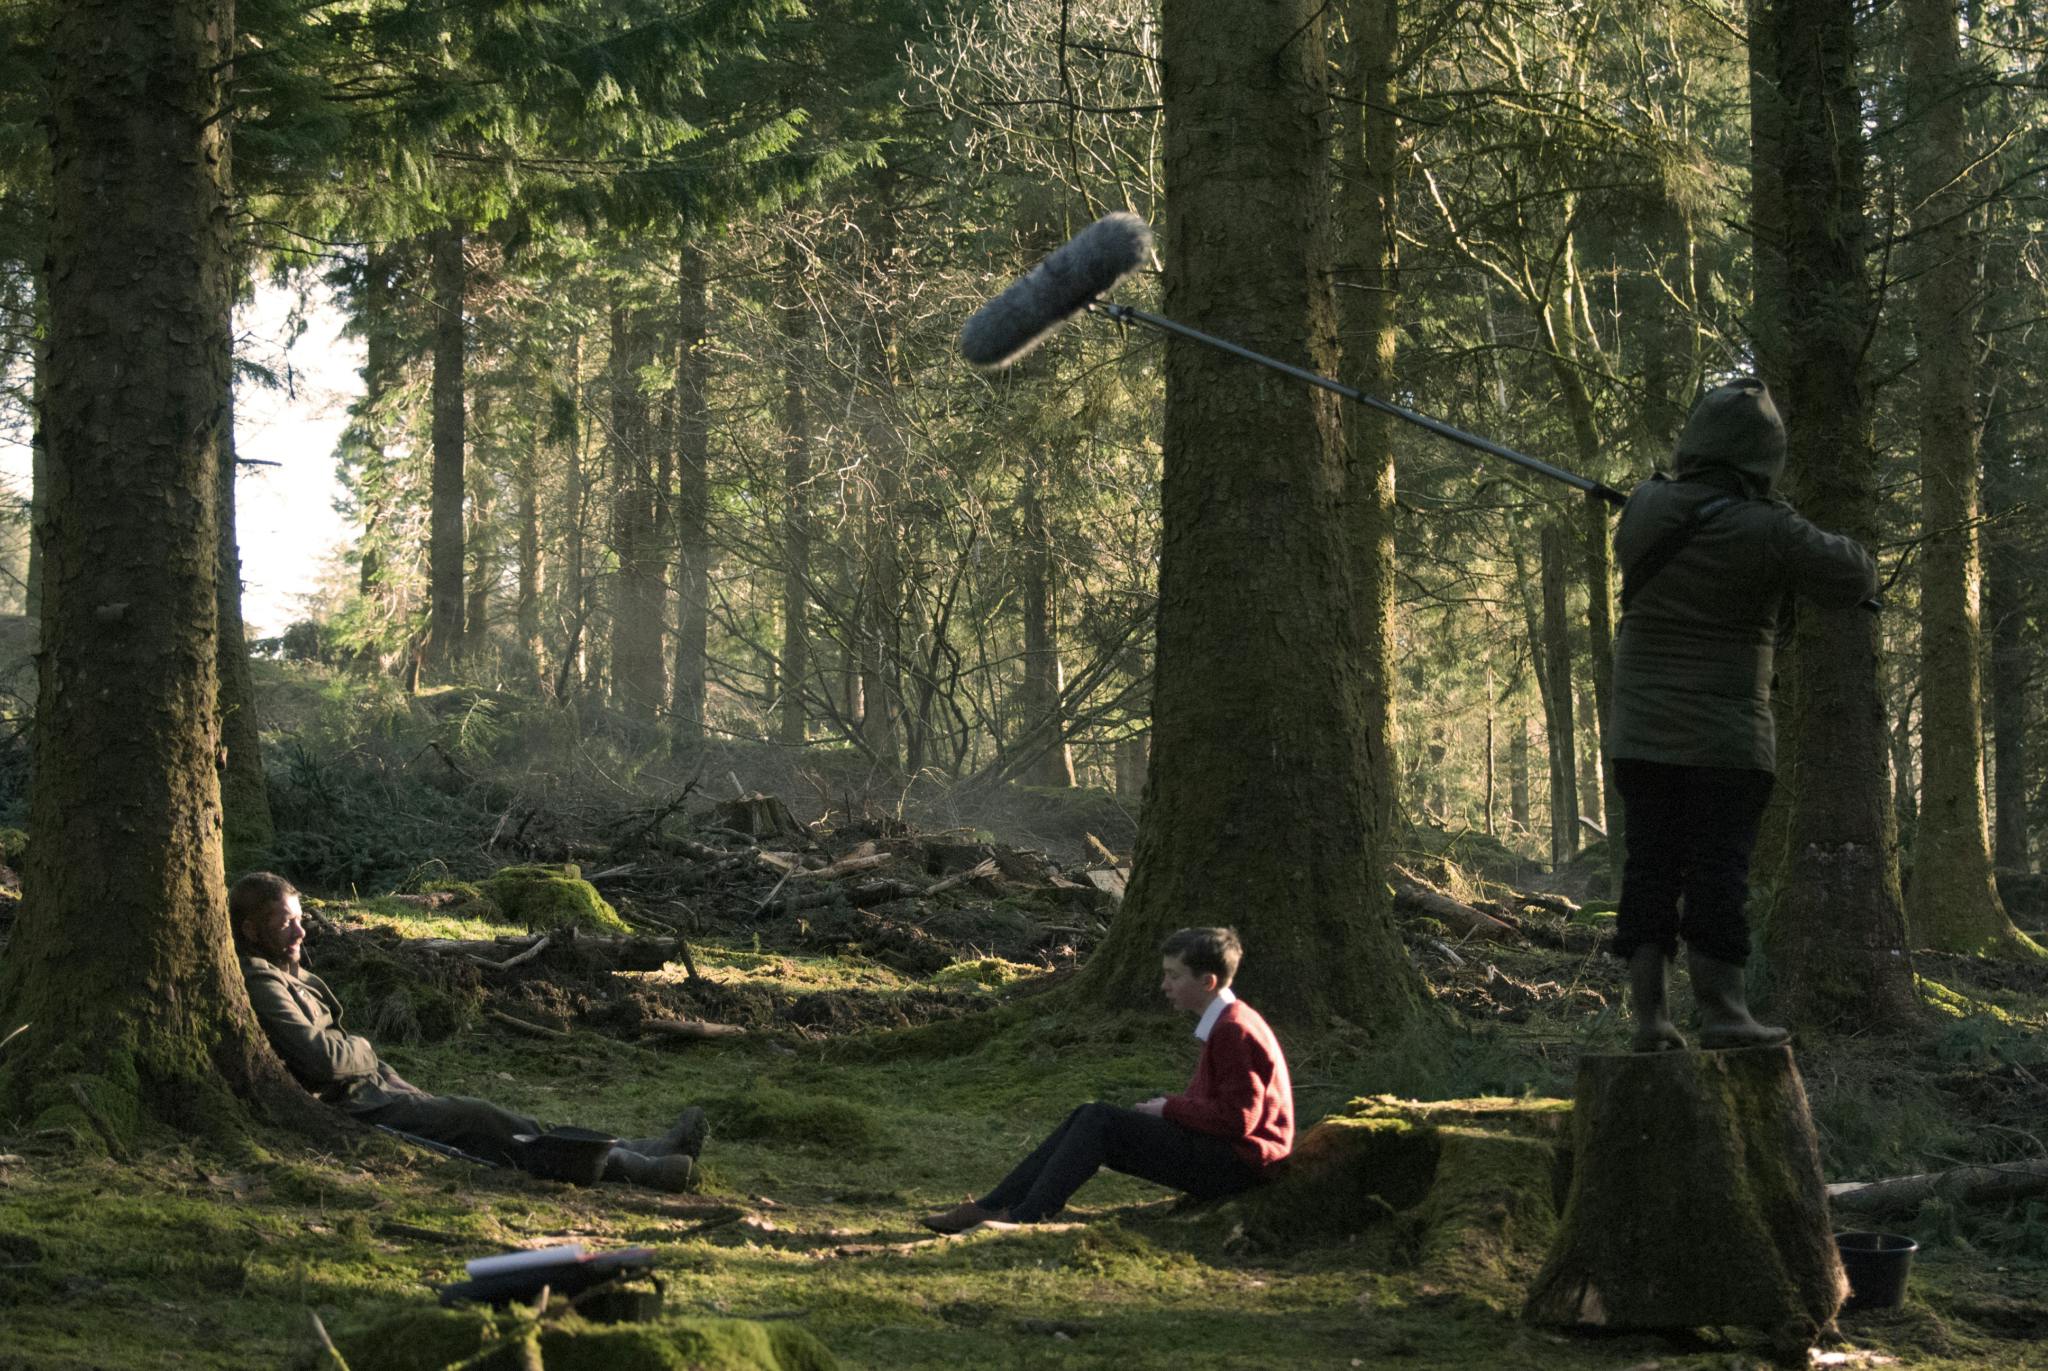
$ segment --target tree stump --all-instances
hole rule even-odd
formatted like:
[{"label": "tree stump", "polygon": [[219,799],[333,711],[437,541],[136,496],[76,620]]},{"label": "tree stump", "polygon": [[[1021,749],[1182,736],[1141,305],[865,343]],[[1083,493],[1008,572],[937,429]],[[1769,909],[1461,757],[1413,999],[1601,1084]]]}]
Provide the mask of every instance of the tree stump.
[{"label": "tree stump", "polygon": [[1261,1251],[1290,1251],[1319,1243],[1342,1242],[1351,1261],[1369,1269],[1412,1271],[1421,1283],[1511,1307],[1550,1245],[1565,1184],[1567,1107],[1564,1101],[1487,1098],[1420,1102],[1381,1097],[1358,1099],[1306,1131],[1270,1183],[1219,1204],[1198,1206],[1186,1222],[1212,1229],[1225,1244]]},{"label": "tree stump", "polygon": [[1832,1322],[1848,1287],[1831,1232],[1818,1148],[1804,1087],[1789,1046],[1726,1051],[1587,1056],[1581,1060],[1573,1109],[1574,1173],[1555,1244],[1525,1303],[1524,1317],[1533,1322],[1618,1329],[1662,1329],[1731,1325],[1764,1329],[1781,1350],[1804,1348]]},{"label": "tree stump", "polygon": [[719,827],[745,834],[762,841],[784,838],[795,839],[808,845],[810,832],[795,818],[781,798],[755,793],[719,803],[714,813],[714,823]]}]

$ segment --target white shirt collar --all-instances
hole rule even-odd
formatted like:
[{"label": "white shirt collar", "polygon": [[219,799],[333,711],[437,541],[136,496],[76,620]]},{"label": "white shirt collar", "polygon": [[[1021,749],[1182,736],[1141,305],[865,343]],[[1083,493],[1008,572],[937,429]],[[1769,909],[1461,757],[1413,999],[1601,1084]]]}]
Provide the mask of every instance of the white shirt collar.
[{"label": "white shirt collar", "polygon": [[1219,990],[1215,998],[1202,1015],[1194,1031],[1194,1036],[1204,1043],[1208,1040],[1216,1023],[1228,1005],[1235,1002],[1237,998],[1232,990],[1226,987]]}]

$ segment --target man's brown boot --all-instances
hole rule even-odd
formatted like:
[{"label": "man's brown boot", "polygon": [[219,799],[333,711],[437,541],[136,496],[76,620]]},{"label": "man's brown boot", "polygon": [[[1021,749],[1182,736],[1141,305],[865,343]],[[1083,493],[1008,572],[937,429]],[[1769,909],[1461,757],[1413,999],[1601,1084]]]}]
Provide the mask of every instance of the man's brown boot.
[{"label": "man's brown boot", "polygon": [[686,1193],[695,1188],[696,1181],[694,1160],[685,1154],[652,1157],[615,1146],[608,1156],[603,1175],[605,1181],[629,1184],[672,1193]]},{"label": "man's brown boot", "polygon": [[681,1153],[694,1159],[700,1156],[708,1131],[706,1116],[701,1108],[693,1106],[684,1109],[666,1133],[655,1137],[621,1140],[618,1145],[627,1150],[650,1156],[663,1156]]},{"label": "man's brown boot", "polygon": [[1759,1023],[1752,1016],[1746,1004],[1745,972],[1741,965],[1719,960],[1689,949],[1689,970],[1702,1021],[1700,1039],[1702,1047],[1709,1050],[1769,1046],[1786,1042],[1791,1036],[1788,1028]]},{"label": "man's brown boot", "polygon": [[968,1200],[950,1209],[922,1217],[919,1221],[923,1227],[942,1234],[959,1234],[986,1222],[1004,1222],[1008,1220],[1008,1209],[988,1209],[973,1200]]}]

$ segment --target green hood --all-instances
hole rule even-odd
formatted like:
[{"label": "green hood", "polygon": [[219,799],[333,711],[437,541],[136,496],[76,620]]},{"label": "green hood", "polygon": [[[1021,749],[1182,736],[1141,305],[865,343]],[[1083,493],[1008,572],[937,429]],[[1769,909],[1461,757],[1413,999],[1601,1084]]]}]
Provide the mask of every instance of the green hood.
[{"label": "green hood", "polygon": [[1785,427],[1767,387],[1755,377],[1741,377],[1708,390],[1696,403],[1674,450],[1673,476],[1682,479],[1698,476],[1712,469],[1732,471],[1740,477],[1746,493],[1754,499],[1770,494],[1785,466]]}]

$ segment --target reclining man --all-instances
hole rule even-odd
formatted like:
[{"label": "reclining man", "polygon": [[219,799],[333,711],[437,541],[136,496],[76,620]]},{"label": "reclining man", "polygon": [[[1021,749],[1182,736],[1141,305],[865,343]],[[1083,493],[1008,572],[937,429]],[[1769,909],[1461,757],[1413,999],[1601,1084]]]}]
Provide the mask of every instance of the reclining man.
[{"label": "reclining man", "polygon": [[[251,1004],[272,1045],[297,1080],[311,1093],[360,1120],[451,1146],[499,1165],[523,1167],[527,1149],[518,1139],[546,1131],[537,1121],[476,1098],[430,1094],[410,1084],[379,1058],[371,1042],[341,1029],[342,1005],[325,983],[300,965],[304,933],[299,893],[287,879],[267,871],[242,876],[229,891],[230,920]],[[622,1141],[609,1152],[603,1178],[677,1193],[690,1189],[706,1129],[702,1110],[691,1106],[662,1136]]]}]

